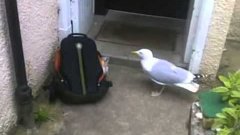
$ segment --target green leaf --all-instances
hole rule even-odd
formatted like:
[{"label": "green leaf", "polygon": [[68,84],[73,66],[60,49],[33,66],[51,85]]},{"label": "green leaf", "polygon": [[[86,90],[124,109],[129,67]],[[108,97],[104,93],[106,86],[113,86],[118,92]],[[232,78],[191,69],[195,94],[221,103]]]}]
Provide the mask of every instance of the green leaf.
[{"label": "green leaf", "polygon": [[211,128],[212,130],[216,130],[218,128],[222,128],[223,124],[218,122],[219,123],[215,122],[214,123]]},{"label": "green leaf", "polygon": [[238,129],[235,133],[234,135],[240,135],[240,129]]},{"label": "green leaf", "polygon": [[240,78],[239,78],[236,83],[239,85],[240,83]]},{"label": "green leaf", "polygon": [[220,113],[219,113],[215,115],[219,118],[225,118],[223,119],[227,118],[224,114]]},{"label": "green leaf", "polygon": [[240,100],[238,99],[230,99],[228,102],[228,103],[231,107],[235,107],[236,103]]},{"label": "green leaf", "polygon": [[224,112],[228,114],[236,120],[238,119],[238,115],[235,110],[234,108],[224,108],[223,111]]},{"label": "green leaf", "polygon": [[228,77],[231,81],[234,77],[234,74],[232,73],[228,73]]},{"label": "green leaf", "polygon": [[224,95],[223,97],[222,95],[222,100],[225,101],[226,101],[230,98],[229,97],[228,95]]},{"label": "green leaf", "polygon": [[240,98],[240,91],[232,91],[231,93],[231,97],[236,98]]},{"label": "green leaf", "polygon": [[219,80],[228,88],[230,88],[231,87],[231,83],[229,79],[228,78],[223,76],[219,76]]},{"label": "green leaf", "polygon": [[229,89],[225,87],[221,87],[223,86],[215,88],[211,91],[218,93],[224,93],[229,91]]},{"label": "green leaf", "polygon": [[240,77],[240,72],[238,71],[236,71],[234,75],[236,78],[237,79],[239,79]]},{"label": "green leaf", "polygon": [[50,119],[49,115],[50,115],[47,109],[48,108],[43,107],[39,107],[37,111],[35,112],[34,113],[34,118],[36,122],[41,122],[39,123],[47,121]]},{"label": "green leaf", "polygon": [[225,128],[221,129],[217,134],[218,135],[230,135],[231,133],[231,129]]},{"label": "green leaf", "polygon": [[228,77],[223,76],[219,76],[219,80],[225,85],[213,89],[212,91],[218,93],[222,96],[222,100],[226,100],[231,108],[224,108],[221,113],[219,113],[217,114],[213,124],[212,127],[213,130],[215,128],[216,132],[217,130],[217,135],[240,135],[240,129],[239,131],[240,123],[240,72],[237,72],[233,73],[228,73]]},{"label": "green leaf", "polygon": [[214,120],[214,124],[213,122],[212,129],[214,130],[218,128],[221,128],[227,123],[225,119],[217,118],[215,119]]}]

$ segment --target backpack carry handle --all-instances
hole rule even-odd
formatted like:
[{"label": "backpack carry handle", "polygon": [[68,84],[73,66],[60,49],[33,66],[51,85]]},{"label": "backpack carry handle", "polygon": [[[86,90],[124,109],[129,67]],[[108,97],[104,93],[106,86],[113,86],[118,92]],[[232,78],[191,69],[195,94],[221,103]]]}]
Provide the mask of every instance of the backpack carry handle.
[{"label": "backpack carry handle", "polygon": [[68,37],[82,37],[86,38],[88,36],[86,34],[80,33],[71,33],[71,35],[70,33]]}]

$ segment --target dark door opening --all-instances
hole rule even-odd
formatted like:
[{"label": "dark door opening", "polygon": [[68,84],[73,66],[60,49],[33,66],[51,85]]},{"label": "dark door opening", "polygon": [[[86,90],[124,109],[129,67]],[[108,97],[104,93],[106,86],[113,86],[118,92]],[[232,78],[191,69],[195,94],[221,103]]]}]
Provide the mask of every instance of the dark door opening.
[{"label": "dark door opening", "polygon": [[183,62],[184,52],[186,45],[184,38],[185,38],[186,29],[188,17],[188,12],[190,4],[190,0],[185,0],[183,1],[177,0],[113,0],[95,0],[95,4],[96,24],[100,24],[95,28],[97,29],[93,37],[95,38],[98,44],[99,48],[102,48],[102,52],[107,56],[124,59],[131,60],[137,60],[134,56],[128,54],[133,50],[136,50],[144,48],[147,48],[153,51],[156,57],[165,59],[171,61],[177,65],[185,67],[187,64]]},{"label": "dark door opening", "polygon": [[151,15],[169,17],[173,18],[186,19],[187,17],[188,8],[189,4],[189,0],[150,0],[152,1],[148,0],[96,0],[95,3],[96,4],[95,7],[96,14],[106,14],[108,9],[110,9],[122,11],[137,13]]}]

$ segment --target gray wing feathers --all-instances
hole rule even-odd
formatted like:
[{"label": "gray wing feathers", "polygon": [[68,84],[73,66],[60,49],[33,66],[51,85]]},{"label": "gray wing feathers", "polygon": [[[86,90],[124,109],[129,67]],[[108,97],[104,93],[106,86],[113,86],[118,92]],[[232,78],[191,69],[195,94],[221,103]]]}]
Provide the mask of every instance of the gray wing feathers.
[{"label": "gray wing feathers", "polygon": [[175,66],[171,63],[167,61],[163,60],[159,60],[152,68],[151,72],[149,74],[152,78],[153,79],[162,83],[169,84],[180,83],[184,82],[187,78],[189,73],[190,72],[186,70]]}]

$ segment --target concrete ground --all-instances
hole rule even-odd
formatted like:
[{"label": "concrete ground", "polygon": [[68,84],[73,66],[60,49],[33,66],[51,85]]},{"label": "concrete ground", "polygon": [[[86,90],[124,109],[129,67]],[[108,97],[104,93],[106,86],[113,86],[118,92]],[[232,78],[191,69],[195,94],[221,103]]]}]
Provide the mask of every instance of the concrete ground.
[{"label": "concrete ground", "polygon": [[[26,131],[21,128],[18,128],[15,135],[187,135],[188,131],[185,125],[188,120],[191,103],[195,100],[195,95],[178,88],[167,88],[160,97],[150,97],[150,91],[154,89],[160,89],[161,87],[153,84],[146,77],[136,63],[132,64],[132,67],[123,66],[121,61],[116,63],[119,65],[114,64],[110,65],[109,79],[113,81],[114,86],[110,90],[106,97],[100,102],[96,104],[86,105],[76,105],[74,106],[62,104],[60,101],[53,105],[48,105],[46,97],[41,104],[48,106],[51,114],[51,120],[38,126],[36,131],[32,132]],[[240,66],[238,60],[240,53],[239,54],[240,47],[238,42],[227,41],[226,44],[227,49],[224,53],[219,71],[219,74],[225,74],[230,71],[234,71],[238,70]],[[212,81],[201,90],[206,90],[211,88],[215,85]]]},{"label": "concrete ground", "polygon": [[[136,50],[138,47],[133,47],[111,44],[107,44],[107,42],[101,42],[97,41],[98,49],[105,55],[109,53],[109,57],[118,56],[123,60],[115,59],[110,63],[116,63],[110,65],[109,79],[113,82],[113,86],[103,100],[95,104],[85,105],[66,105],[59,102],[55,105],[50,105],[49,108],[50,112],[54,114],[52,120],[45,123],[38,127],[31,135],[187,135],[188,131],[186,127],[186,123],[188,120],[191,103],[196,99],[193,94],[182,89],[174,88],[166,88],[160,97],[151,97],[151,90],[157,89],[161,89],[161,86],[153,84],[143,73],[139,66],[139,61],[134,59],[130,59],[134,56],[129,55],[132,50]],[[181,49],[176,48],[177,51],[171,51],[167,52],[161,51],[154,52],[157,56],[168,59],[175,63],[181,63],[180,56]],[[19,129],[15,135],[27,135]],[[98,29],[94,28],[94,33],[98,33]],[[177,22],[175,30],[179,27]],[[47,104],[45,99],[43,104]],[[101,28],[97,24],[97,28]],[[176,23],[174,19],[173,24]]]},{"label": "concrete ground", "polygon": [[187,23],[183,20],[169,18],[163,17],[158,17],[135,14],[110,10],[106,16],[102,16],[96,15],[94,18],[94,22],[88,34],[88,36],[96,40],[97,47],[100,52],[106,56],[113,58],[130,61],[139,61],[139,58],[131,55],[131,51],[138,50],[143,48],[147,48],[153,51],[155,57],[165,59],[170,61],[179,66],[184,67],[188,66],[183,62],[183,56],[185,45],[184,41],[185,23]]},{"label": "concrete ground", "polygon": [[189,117],[190,107],[196,96],[184,90],[176,88],[166,88],[160,97],[151,97],[151,90],[161,88],[161,86],[153,84],[144,74],[141,69],[122,66],[120,65],[110,65],[109,79],[113,81],[113,86],[103,100],[95,104],[83,105],[68,105],[64,104],[59,101],[55,104],[51,105],[47,104],[47,99],[43,95],[43,99],[41,99],[40,104],[48,106],[51,116],[51,120],[40,125],[33,132],[25,131],[21,128],[18,129],[15,135],[188,135],[188,130],[186,124]]},{"label": "concrete ground", "polygon": [[[89,105],[79,105],[77,106],[65,105],[60,102],[49,106],[45,98],[40,103],[50,107],[49,112],[54,115],[51,116],[53,120],[44,123],[40,126],[38,126],[37,131],[32,133],[21,128],[18,128],[15,135],[187,135],[188,131],[185,127],[189,114],[189,109],[196,96],[183,90],[172,88],[167,88],[160,97],[150,97],[150,90],[160,88],[160,86],[153,85],[146,77],[143,73],[141,69],[137,68],[121,66],[119,61],[118,65],[110,65],[110,69],[109,78],[113,81],[114,87],[112,87],[106,97],[100,103]],[[219,74],[225,74],[230,71],[234,71],[238,70],[240,66],[238,60],[240,47],[238,42],[226,41],[226,47],[227,49],[224,53],[219,71]],[[201,89],[203,90],[213,87],[213,83],[212,83]]]},{"label": "concrete ground", "polygon": [[165,92],[159,97],[150,97],[150,91],[157,88],[144,75],[141,70],[117,65],[111,65],[111,70],[109,76],[114,85],[110,90],[107,96],[100,102],[96,104],[72,106],[70,105],[62,105],[64,120],[63,128],[61,130],[58,135],[129,135],[187,135],[187,130],[185,127],[186,122],[188,119],[190,105],[194,99],[191,93],[184,92],[184,90],[171,89],[167,88]]}]

